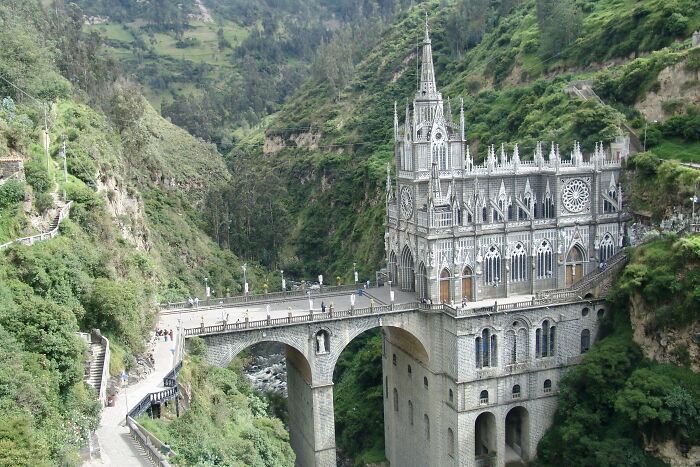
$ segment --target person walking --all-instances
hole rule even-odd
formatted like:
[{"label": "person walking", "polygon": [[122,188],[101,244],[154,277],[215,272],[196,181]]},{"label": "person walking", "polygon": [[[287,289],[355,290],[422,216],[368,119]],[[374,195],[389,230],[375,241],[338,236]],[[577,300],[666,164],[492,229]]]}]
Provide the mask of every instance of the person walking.
[{"label": "person walking", "polygon": [[321,310],[323,314],[324,312],[325,314],[326,310],[325,302],[322,301],[321,306]]},{"label": "person walking", "polygon": [[173,330],[171,329],[170,328],[169,333],[170,341],[173,341]]}]

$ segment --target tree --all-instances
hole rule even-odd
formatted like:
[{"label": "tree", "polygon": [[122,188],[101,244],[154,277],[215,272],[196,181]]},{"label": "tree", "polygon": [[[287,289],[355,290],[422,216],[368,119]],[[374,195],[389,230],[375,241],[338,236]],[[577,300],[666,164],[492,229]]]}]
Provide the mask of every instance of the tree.
[{"label": "tree", "polygon": [[87,307],[89,312],[86,317],[89,326],[99,328],[104,331],[112,332],[132,350],[137,351],[143,347],[142,336],[144,335],[147,324],[144,309],[144,299],[136,285],[129,281],[114,281],[104,278],[99,278],[94,281],[89,295]]},{"label": "tree", "polygon": [[543,55],[547,57],[561,54],[563,50],[577,38],[581,29],[582,19],[581,13],[574,0],[536,0],[536,13],[540,33],[541,51]]}]

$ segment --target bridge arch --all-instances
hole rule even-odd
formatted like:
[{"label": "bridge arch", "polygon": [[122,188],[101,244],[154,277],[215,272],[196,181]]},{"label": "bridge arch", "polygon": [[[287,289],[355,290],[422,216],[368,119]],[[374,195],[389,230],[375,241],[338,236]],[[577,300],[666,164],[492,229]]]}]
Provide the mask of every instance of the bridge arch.
[{"label": "bridge arch", "polygon": [[331,345],[330,359],[328,366],[329,373],[327,375],[332,379],[333,371],[341,354],[352,341],[361,334],[369,330],[379,327],[385,332],[385,336],[394,344],[422,363],[427,364],[430,359],[428,350],[424,344],[426,337],[416,329],[408,329],[388,323],[381,323],[375,320],[373,323],[368,323],[364,326],[355,328],[344,336],[341,342],[336,345]]}]

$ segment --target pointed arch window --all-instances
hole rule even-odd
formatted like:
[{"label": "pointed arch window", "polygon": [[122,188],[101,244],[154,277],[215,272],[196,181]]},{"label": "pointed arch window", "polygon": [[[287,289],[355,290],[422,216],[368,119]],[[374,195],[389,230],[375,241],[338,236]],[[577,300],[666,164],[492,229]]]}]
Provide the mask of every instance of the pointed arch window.
[{"label": "pointed arch window", "polygon": [[518,243],[515,247],[511,255],[511,280],[514,282],[520,282],[526,280],[527,276],[526,272],[527,258],[526,249],[522,243]]},{"label": "pointed arch window", "polygon": [[543,218],[554,218],[554,202],[551,194],[548,190],[545,195],[545,199],[543,201]]},{"label": "pointed arch window", "polygon": [[603,262],[607,261],[614,253],[614,242],[612,236],[608,233],[606,233],[602,240],[600,244],[600,261]]},{"label": "pointed arch window", "polygon": [[614,201],[614,203],[610,202],[606,197],[603,203],[605,213],[613,213],[617,211],[618,192],[614,182],[614,178],[611,178],[611,183],[608,190],[608,197]]},{"label": "pointed arch window", "polygon": [[538,280],[539,279],[552,277],[552,259],[553,253],[551,245],[546,239],[539,244],[537,251],[537,263],[536,272]]},{"label": "pointed arch window", "polygon": [[499,250],[496,246],[491,246],[484,257],[484,266],[485,272],[484,276],[486,284],[496,286],[501,282],[501,258]]},{"label": "pointed arch window", "polygon": [[528,211],[531,212],[533,211],[533,201],[532,194],[528,192],[524,196],[522,201],[526,209],[519,206],[518,209],[518,220],[528,220],[529,216]]},{"label": "pointed arch window", "polygon": [[433,159],[438,165],[440,170],[448,170],[448,165],[447,148],[445,142],[442,142],[434,144],[433,149]]}]

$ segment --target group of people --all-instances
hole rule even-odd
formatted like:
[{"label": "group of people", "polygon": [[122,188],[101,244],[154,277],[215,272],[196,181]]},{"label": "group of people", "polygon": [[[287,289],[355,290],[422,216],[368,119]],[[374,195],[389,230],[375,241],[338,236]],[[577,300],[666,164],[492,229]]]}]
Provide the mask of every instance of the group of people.
[{"label": "group of people", "polygon": [[171,328],[170,330],[164,329],[158,329],[158,327],[155,331],[155,336],[156,338],[161,337],[163,337],[165,342],[167,342],[169,336],[171,342],[172,340],[173,342],[173,331]]},{"label": "group of people", "polygon": [[[321,304],[321,309],[322,313],[326,313],[326,307],[325,302],[322,301]],[[330,303],[329,308],[328,306],[329,313],[333,314],[333,303]]]},{"label": "group of people", "polygon": [[188,299],[188,305],[190,308],[199,306],[199,298],[197,297],[194,298],[190,297]]}]

